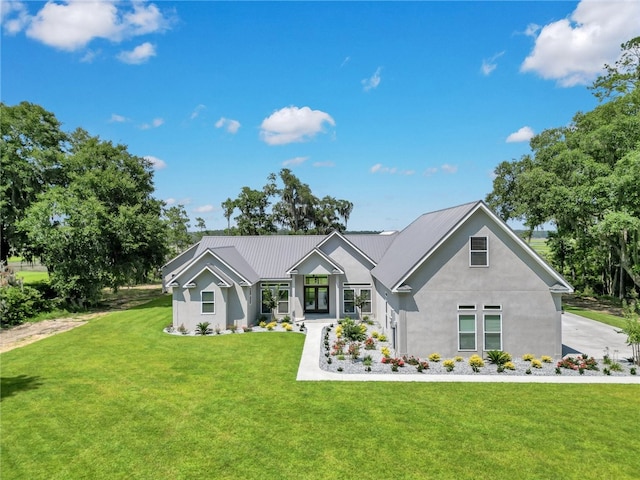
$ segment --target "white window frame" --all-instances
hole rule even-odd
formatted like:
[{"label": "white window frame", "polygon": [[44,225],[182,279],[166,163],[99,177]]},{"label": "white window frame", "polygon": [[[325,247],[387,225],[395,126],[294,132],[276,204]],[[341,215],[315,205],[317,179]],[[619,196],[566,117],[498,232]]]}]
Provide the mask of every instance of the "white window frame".
[{"label": "white window frame", "polygon": [[[488,236],[470,236],[469,239],[469,266],[473,268],[484,268],[489,267],[489,240]],[[473,264],[473,253],[485,253],[485,264]],[[473,239],[485,239],[485,249],[473,249]]]},{"label": "white window frame", "polygon": [[[344,283],[342,292],[343,292],[342,297],[343,301],[342,305],[343,313],[348,314],[357,314],[357,308],[355,304],[355,300],[356,296],[362,295],[363,291],[369,291],[368,309],[363,308],[361,312],[363,314],[372,314],[373,310],[373,290],[371,284],[354,284]],[[353,304],[353,310],[347,310],[346,307],[347,301],[345,298],[345,292],[352,291],[353,293],[353,300],[348,301],[348,303]]]},{"label": "white window frame", "polygon": [[457,307],[459,311],[475,311],[476,309],[476,304],[458,304],[458,307]]},{"label": "white window frame", "polygon": [[[503,345],[502,322],[502,313],[485,313],[483,316],[483,343],[484,351],[495,350],[503,350]],[[486,326],[487,317],[498,317],[500,322],[500,326],[499,331],[495,332],[494,331],[488,332]],[[487,348],[487,333],[492,334],[499,334],[499,348]]]},{"label": "white window frame", "polygon": [[[262,295],[264,290],[268,288],[275,292],[276,286],[280,293],[286,292],[286,299],[278,299],[278,304],[276,308],[276,314],[290,314],[290,293],[291,287],[289,283],[271,282],[265,282],[260,285],[260,310],[261,314],[267,315],[273,312],[265,312],[263,309],[264,304]],[[287,308],[282,308],[285,304]]]},{"label": "white window frame", "polygon": [[[211,290],[207,290],[205,291],[201,291],[201,314],[206,315],[214,315],[215,313],[215,291]],[[213,307],[213,311],[209,312],[204,312],[204,306],[207,305],[212,305]],[[205,293],[210,293],[212,296],[212,300],[204,300],[204,297],[203,299]]]},{"label": "white window frame", "polygon": [[[477,351],[477,318],[475,313],[459,313],[457,317],[458,342],[458,351]],[[473,317],[474,323],[473,322],[474,327],[473,331],[474,339],[474,345],[472,349],[466,348],[461,348],[461,334],[466,334],[473,333],[470,331],[461,331],[460,326],[460,321],[462,316],[467,317]]]},{"label": "white window frame", "polygon": [[502,305],[498,304],[486,304],[484,305],[483,306],[483,310],[488,311],[502,311]]}]

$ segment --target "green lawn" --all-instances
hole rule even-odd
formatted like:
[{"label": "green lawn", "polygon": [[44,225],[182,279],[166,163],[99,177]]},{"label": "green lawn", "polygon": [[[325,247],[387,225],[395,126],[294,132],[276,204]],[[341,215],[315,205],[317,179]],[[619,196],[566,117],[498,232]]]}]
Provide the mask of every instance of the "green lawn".
[{"label": "green lawn", "polygon": [[194,338],[165,335],[161,330],[171,319],[170,297],[165,296],[144,306],[94,319],[84,326],[1,355],[2,397],[0,477],[10,479],[271,479],[404,479],[559,478],[568,479],[637,478],[640,468],[640,399],[637,385],[608,385],[295,382],[304,336],[296,333],[256,333]]},{"label": "green lawn", "polygon": [[612,326],[616,327],[621,328],[625,327],[626,323],[626,319],[622,317],[617,316],[583,308],[574,306],[565,306],[565,310],[580,316],[587,318]]},{"label": "green lawn", "polygon": [[529,241],[529,246],[533,248],[533,250],[537,253],[542,257],[546,259],[550,253],[550,250],[546,238],[532,238],[530,242]]},{"label": "green lawn", "polygon": [[48,272],[44,271],[28,271],[20,271],[16,272],[16,277],[21,278],[25,285],[30,285],[47,282],[49,279]]}]

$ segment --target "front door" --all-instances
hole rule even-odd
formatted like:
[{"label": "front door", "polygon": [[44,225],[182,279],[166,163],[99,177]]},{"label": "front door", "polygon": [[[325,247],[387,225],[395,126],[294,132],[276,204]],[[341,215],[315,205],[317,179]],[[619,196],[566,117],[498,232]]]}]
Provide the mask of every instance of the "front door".
[{"label": "front door", "polygon": [[305,286],[304,294],[305,298],[305,313],[329,313],[329,286]]}]

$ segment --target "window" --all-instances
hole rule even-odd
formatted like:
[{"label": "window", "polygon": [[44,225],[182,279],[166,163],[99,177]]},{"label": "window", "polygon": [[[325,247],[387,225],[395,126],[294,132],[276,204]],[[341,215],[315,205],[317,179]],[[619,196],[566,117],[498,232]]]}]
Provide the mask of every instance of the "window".
[{"label": "window", "polygon": [[458,306],[458,310],[476,310],[476,305],[474,304],[459,304]]},{"label": "window", "polygon": [[346,286],[343,290],[343,310],[345,314],[353,314],[357,313],[356,304],[356,297],[359,296],[363,299],[364,303],[362,304],[361,313],[368,314],[372,312],[372,294],[370,288],[355,288],[351,286]]},{"label": "window", "polygon": [[502,350],[501,335],[501,314],[484,314],[484,350]]},{"label": "window", "polygon": [[263,283],[261,286],[261,314],[272,314],[269,308],[264,301],[264,290],[270,290],[274,296],[277,294],[277,303],[276,312],[279,314],[289,314],[289,291],[290,287],[288,283]]},{"label": "window", "polygon": [[329,284],[328,277],[327,275],[308,275],[304,277],[305,286],[306,285],[327,285]]},{"label": "window", "polygon": [[201,314],[215,314],[215,295],[214,291],[201,291]]},{"label": "window", "polygon": [[484,267],[488,266],[488,237],[470,237],[470,266],[475,267]]},{"label": "window", "polygon": [[351,288],[343,290],[343,308],[345,314],[356,314],[355,305],[355,290]]},{"label": "window", "polygon": [[476,350],[476,318],[475,314],[459,314],[458,317],[459,350],[468,350],[472,351]]},{"label": "window", "polygon": [[484,305],[483,308],[483,310],[493,310],[498,311],[502,310],[502,309],[501,305]]}]

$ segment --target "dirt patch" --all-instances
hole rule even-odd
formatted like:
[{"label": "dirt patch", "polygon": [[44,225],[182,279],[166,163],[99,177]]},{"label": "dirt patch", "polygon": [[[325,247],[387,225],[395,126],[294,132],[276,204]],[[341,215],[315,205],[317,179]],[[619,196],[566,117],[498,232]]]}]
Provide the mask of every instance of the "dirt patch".
[{"label": "dirt patch", "polygon": [[563,297],[563,304],[565,305],[596,311],[603,313],[619,316],[623,316],[623,311],[621,307],[615,305],[610,302],[593,297],[585,296],[577,296],[572,295]]},{"label": "dirt patch", "polygon": [[156,285],[146,285],[123,289],[117,294],[110,294],[106,300],[102,302],[100,308],[92,312],[71,317],[48,320],[37,322],[30,322],[5,330],[0,330],[0,353],[4,352],[30,344],[47,337],[73,329],[86,324],[89,320],[103,316],[111,312],[125,310],[145,303],[156,298],[161,295],[161,288]]}]

